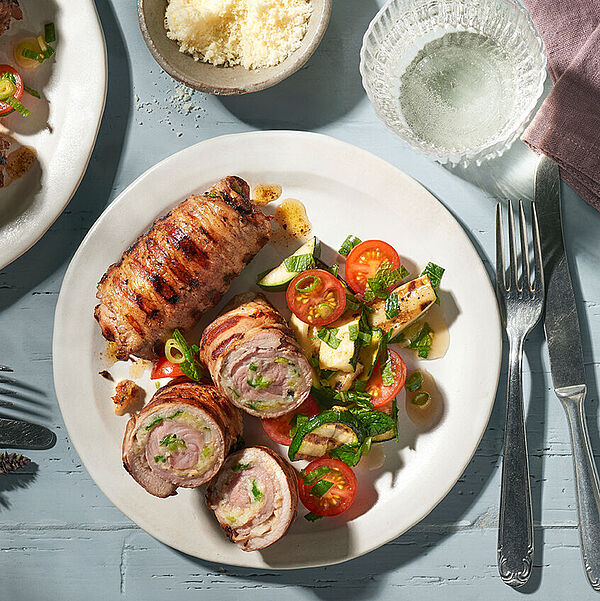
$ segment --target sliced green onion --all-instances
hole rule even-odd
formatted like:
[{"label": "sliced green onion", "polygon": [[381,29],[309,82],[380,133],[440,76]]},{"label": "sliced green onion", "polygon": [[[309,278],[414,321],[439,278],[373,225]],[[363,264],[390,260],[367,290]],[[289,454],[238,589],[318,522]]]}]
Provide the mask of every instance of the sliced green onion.
[{"label": "sliced green onion", "polygon": [[286,358],[284,357],[277,357],[274,361],[275,363],[288,364],[291,362]]},{"label": "sliced green onion", "polygon": [[[165,356],[170,363],[176,364],[180,364],[185,361],[185,357],[184,350],[178,342],[173,338],[169,338],[165,344]],[[177,352],[175,355],[172,350],[176,350]]]},{"label": "sliced green onion", "polygon": [[26,117],[30,115],[30,111],[19,102],[16,98],[10,96],[2,101],[8,104],[23,117]]},{"label": "sliced green onion", "polygon": [[16,86],[9,78],[2,77],[0,80],[0,100],[5,101],[10,97],[14,97],[16,90]]},{"label": "sliced green onion", "polygon": [[332,314],[334,310],[329,303],[325,302],[319,304],[317,308],[319,313],[320,317],[325,318],[327,318],[332,315]]},{"label": "sliced green onion", "polygon": [[166,462],[166,457],[161,455],[157,455],[155,456],[154,457],[154,462],[157,463],[159,462],[164,463]]},{"label": "sliced green onion", "polygon": [[310,494],[319,498],[323,497],[327,493],[334,483],[326,480],[320,480],[310,489]]},{"label": "sliced green onion", "polygon": [[[303,278],[296,283],[295,287],[297,291],[303,294],[309,293],[316,289],[320,281],[318,277],[314,275],[310,275]],[[308,284],[303,284],[308,281],[311,282]]]},{"label": "sliced green onion", "polygon": [[51,46],[47,46],[45,50],[42,53],[43,58],[46,59],[51,57],[55,52],[55,51]]},{"label": "sliced green onion", "polygon": [[42,53],[42,54],[46,51],[48,47],[45,42],[44,37],[40,35],[40,36],[37,37],[37,41],[39,46]]},{"label": "sliced green onion", "polygon": [[412,404],[419,406],[423,406],[427,404],[428,403],[430,399],[430,395],[426,392],[418,392],[420,393],[416,394],[412,400]]},{"label": "sliced green onion", "polygon": [[250,464],[248,463],[239,463],[232,467],[232,471],[237,472],[239,472],[250,468]]},{"label": "sliced green onion", "polygon": [[32,50],[28,48],[24,48],[21,52],[21,55],[25,58],[35,60],[41,64],[44,60],[44,56],[40,53],[36,51]]},{"label": "sliced green onion", "polygon": [[263,494],[258,487],[256,480],[252,480],[252,487],[251,491],[254,498],[254,501],[259,501],[263,498]]},{"label": "sliced green onion", "polygon": [[41,97],[40,93],[34,89],[24,85],[23,87],[24,91],[28,93],[28,94],[37,98],[40,99]]},{"label": "sliced green onion", "polygon": [[251,362],[248,369],[252,371],[256,371],[258,370],[258,366],[255,364]]},{"label": "sliced green onion", "polygon": [[159,425],[162,423],[163,419],[162,417],[156,417],[151,423],[145,427],[145,430],[148,431],[152,430],[154,427]]},{"label": "sliced green onion", "polygon": [[407,389],[411,392],[416,392],[421,387],[423,380],[423,376],[421,372],[417,371],[411,374],[406,381],[405,385]]},{"label": "sliced green onion", "polygon": [[46,23],[44,29],[44,38],[46,43],[51,43],[56,41],[56,34],[55,27],[54,23]]}]

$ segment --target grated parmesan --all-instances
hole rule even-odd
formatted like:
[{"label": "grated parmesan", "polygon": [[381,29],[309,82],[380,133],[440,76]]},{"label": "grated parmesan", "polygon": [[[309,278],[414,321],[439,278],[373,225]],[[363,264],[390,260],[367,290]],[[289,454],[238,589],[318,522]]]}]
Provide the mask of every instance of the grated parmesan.
[{"label": "grated parmesan", "polygon": [[231,66],[240,65],[248,69],[254,69],[277,65],[299,48],[307,29],[312,7],[310,0],[169,0],[165,15],[165,25],[168,37],[179,44],[181,52],[191,54],[195,59],[215,65]]}]

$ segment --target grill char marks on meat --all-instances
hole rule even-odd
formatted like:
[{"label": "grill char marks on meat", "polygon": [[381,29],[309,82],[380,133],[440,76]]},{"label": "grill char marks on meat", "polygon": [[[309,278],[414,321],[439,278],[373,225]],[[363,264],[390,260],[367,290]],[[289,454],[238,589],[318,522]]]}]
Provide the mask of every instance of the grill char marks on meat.
[{"label": "grill char marks on meat", "polygon": [[177,487],[195,488],[211,479],[221,467],[227,455],[236,444],[244,429],[240,412],[223,398],[214,387],[195,383],[179,378],[156,392],[151,402],[129,420],[125,433],[122,450],[124,467],[139,484],[151,494],[162,498],[176,494]]},{"label": "grill char marks on meat", "polygon": [[23,16],[18,0],[0,0],[0,35],[9,29],[12,20],[21,20]]},{"label": "grill char marks on meat", "polygon": [[216,304],[248,262],[266,243],[270,235],[270,225],[267,217],[249,201],[250,190],[246,181],[234,176],[230,176],[221,180],[203,195],[193,195],[160,219],[126,251],[119,262],[110,266],[98,284],[97,298],[100,302],[94,311],[105,338],[116,343],[116,358],[123,360],[135,356],[151,360],[157,357],[157,351],[175,328],[186,329],[192,326],[204,312]]},{"label": "grill char marks on meat", "polygon": [[212,511],[228,537],[244,551],[253,551],[265,548],[280,539],[287,531],[296,517],[298,502],[297,477],[294,469],[273,451],[265,447],[256,446],[244,449],[229,456],[220,472],[209,484],[206,495],[207,505]]},{"label": "grill char marks on meat", "polygon": [[205,329],[200,344],[200,360],[206,365],[217,388],[235,405],[249,414],[263,418],[276,417],[290,412],[302,404],[309,394],[312,382],[311,368],[282,316],[262,295],[247,293],[234,298],[229,308]]},{"label": "grill char marks on meat", "polygon": [[8,151],[9,151],[11,144],[10,140],[4,136],[0,135],[0,188],[4,186],[5,178],[5,171],[4,171],[7,160]]}]

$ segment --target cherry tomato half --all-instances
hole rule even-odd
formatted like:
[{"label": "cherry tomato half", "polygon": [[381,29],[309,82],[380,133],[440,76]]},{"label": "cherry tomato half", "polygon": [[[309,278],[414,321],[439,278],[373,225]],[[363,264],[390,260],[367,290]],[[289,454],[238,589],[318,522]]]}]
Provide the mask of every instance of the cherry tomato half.
[{"label": "cherry tomato half", "polygon": [[406,365],[398,353],[392,350],[388,350],[391,359],[394,378],[394,383],[390,386],[383,386],[380,361],[376,365],[371,376],[367,382],[366,391],[372,395],[371,401],[374,407],[380,407],[385,405],[395,398],[405,384],[407,372]]},{"label": "cherry tomato half", "polygon": [[309,417],[313,417],[319,413],[319,407],[313,398],[309,396],[300,407],[292,412],[276,418],[265,419],[261,420],[263,428],[268,436],[275,442],[287,446],[291,445],[292,439],[290,435],[291,421],[296,415],[300,414]]},{"label": "cherry tomato half", "polygon": [[172,378],[179,377],[184,375],[180,368],[178,364],[175,364],[168,361],[166,357],[163,356],[156,362],[152,369],[150,379]]},{"label": "cherry tomato half", "polygon": [[401,266],[400,258],[398,254],[392,246],[380,240],[367,240],[357,245],[349,254],[346,260],[345,269],[345,274],[346,280],[352,289],[358,293],[364,293],[367,285],[367,279],[374,276],[382,262],[386,260],[390,263],[391,269],[395,269]]},{"label": "cherry tomato half", "polygon": [[287,289],[286,297],[288,306],[297,317],[304,322],[317,327],[324,326],[333,322],[343,313],[346,305],[346,297],[344,288],[340,281],[332,274],[322,269],[311,269],[298,274],[290,283]]},{"label": "cherry tomato half", "polygon": [[[16,89],[15,93],[13,95],[17,100],[21,100],[24,90],[23,83],[22,79],[20,75],[12,66],[3,64],[0,67],[0,77],[5,73],[10,73],[14,76]],[[4,102],[0,102],[0,116],[6,115],[14,110],[10,105]]]},{"label": "cherry tomato half", "polygon": [[334,483],[321,498],[311,493],[316,482],[306,484],[302,477],[299,477],[299,494],[302,502],[309,511],[322,516],[332,516],[341,514],[351,506],[356,496],[357,490],[357,479],[352,469],[344,463],[337,459],[324,457],[312,461],[303,471],[307,475],[318,468],[325,467],[330,470],[319,479]]}]

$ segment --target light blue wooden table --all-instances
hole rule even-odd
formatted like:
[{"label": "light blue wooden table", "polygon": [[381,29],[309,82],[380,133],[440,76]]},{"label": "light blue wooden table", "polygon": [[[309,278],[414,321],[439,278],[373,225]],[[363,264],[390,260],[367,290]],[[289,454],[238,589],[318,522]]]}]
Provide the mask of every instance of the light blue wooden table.
[{"label": "light blue wooden table", "polygon": [[[357,68],[361,36],[382,0],[336,0],[328,33],[313,59],[300,72],[275,88],[252,96],[219,99],[195,93],[190,97],[155,65],[140,36],[134,0],[97,0],[107,42],[110,76],[106,113],[86,176],[67,210],[34,248],[0,273],[0,362],[13,366],[17,380],[29,386],[15,411],[6,411],[50,425],[58,434],[58,444],[50,452],[30,452],[34,464],[19,474],[0,477],[0,600],[5,601],[185,600],[198,599],[265,601],[284,598],[289,600],[372,599],[423,601],[442,597],[458,601],[516,599],[525,594],[539,600],[582,600],[596,597],[585,580],[580,560],[570,448],[563,411],[553,394],[542,332],[537,328],[526,347],[525,384],[529,401],[527,418],[535,525],[536,553],[532,578],[525,591],[516,592],[502,584],[496,572],[496,541],[506,368],[504,364],[496,406],[478,451],[452,492],[424,521],[398,539],[364,557],[337,566],[299,571],[251,570],[215,565],[187,557],[157,542],[122,515],[95,486],[70,443],[53,389],[51,346],[54,309],[63,274],[81,239],[105,207],[133,180],[158,161],[191,144],[214,136],[257,129],[297,129],[318,131],[352,143],[379,155],[423,183],[454,213],[467,230],[489,269],[494,245],[493,219],[496,197],[530,196],[535,159],[520,145],[508,157],[477,170],[450,171],[407,149],[379,123],[362,89]],[[566,232],[583,331],[586,369],[590,391],[587,407],[590,433],[596,452],[600,451],[598,420],[598,360],[600,333],[600,216],[568,188],[563,188]]]}]

